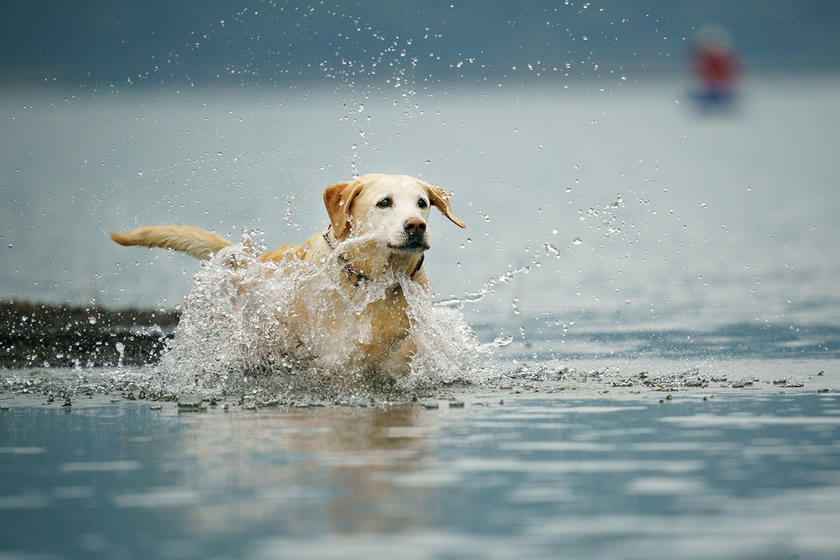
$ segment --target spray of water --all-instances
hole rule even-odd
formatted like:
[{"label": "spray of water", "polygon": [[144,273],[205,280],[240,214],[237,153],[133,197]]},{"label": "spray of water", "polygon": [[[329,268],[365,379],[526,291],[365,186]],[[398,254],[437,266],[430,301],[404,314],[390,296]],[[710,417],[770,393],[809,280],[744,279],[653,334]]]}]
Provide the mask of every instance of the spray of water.
[{"label": "spray of water", "polygon": [[[403,272],[393,272],[362,283],[349,292],[339,281],[346,265],[337,257],[353,244],[368,242],[367,236],[348,239],[320,263],[309,263],[293,259],[268,264],[259,260],[261,248],[247,233],[241,243],[226,249],[204,263],[187,298],[175,336],[157,370],[166,392],[194,391],[220,395],[242,394],[254,390],[273,393],[278,400],[291,391],[355,391],[372,383],[385,383],[390,389],[412,389],[461,381],[477,381],[479,359],[482,350],[459,310],[434,305],[430,294]],[[418,350],[411,359],[409,372],[394,376],[386,356],[374,369],[362,357],[362,346],[374,338],[370,305],[385,299],[394,289],[401,289],[407,304],[411,338]]]}]

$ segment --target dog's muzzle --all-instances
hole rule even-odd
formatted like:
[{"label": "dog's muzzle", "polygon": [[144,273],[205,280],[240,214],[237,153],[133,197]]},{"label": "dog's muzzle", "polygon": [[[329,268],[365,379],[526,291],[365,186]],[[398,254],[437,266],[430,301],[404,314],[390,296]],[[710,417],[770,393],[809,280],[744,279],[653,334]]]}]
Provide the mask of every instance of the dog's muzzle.
[{"label": "dog's muzzle", "polygon": [[429,249],[429,245],[426,239],[426,223],[422,220],[418,218],[411,218],[404,223],[404,241],[397,245],[388,242],[388,247],[394,249],[410,252],[421,252]]}]

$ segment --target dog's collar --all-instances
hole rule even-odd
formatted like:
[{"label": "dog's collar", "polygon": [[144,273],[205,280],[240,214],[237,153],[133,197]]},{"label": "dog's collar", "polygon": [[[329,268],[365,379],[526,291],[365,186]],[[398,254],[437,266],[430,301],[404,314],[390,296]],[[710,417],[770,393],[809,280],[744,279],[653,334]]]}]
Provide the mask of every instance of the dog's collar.
[{"label": "dog's collar", "polygon": [[[360,284],[363,281],[368,281],[371,279],[365,275],[354,270],[348,261],[343,255],[339,255],[338,258],[344,265],[345,272],[346,272],[351,283],[356,286]],[[322,236],[331,251],[335,251],[335,247],[330,239],[331,223],[322,235]],[[424,261],[425,255],[421,255],[421,257],[412,271],[409,275],[409,278],[413,280],[415,276],[422,266]]]}]

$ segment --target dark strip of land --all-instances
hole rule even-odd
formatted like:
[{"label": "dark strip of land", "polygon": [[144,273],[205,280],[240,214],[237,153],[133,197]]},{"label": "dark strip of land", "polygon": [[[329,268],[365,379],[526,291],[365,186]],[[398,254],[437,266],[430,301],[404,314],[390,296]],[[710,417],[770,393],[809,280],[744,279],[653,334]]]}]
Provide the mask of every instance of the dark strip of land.
[{"label": "dark strip of land", "polygon": [[158,311],[131,309],[109,310],[96,306],[64,306],[8,301],[0,301],[0,367],[11,368],[40,367],[107,366],[120,364],[141,365],[156,361],[164,348],[166,340],[171,337],[179,318],[178,311]]}]

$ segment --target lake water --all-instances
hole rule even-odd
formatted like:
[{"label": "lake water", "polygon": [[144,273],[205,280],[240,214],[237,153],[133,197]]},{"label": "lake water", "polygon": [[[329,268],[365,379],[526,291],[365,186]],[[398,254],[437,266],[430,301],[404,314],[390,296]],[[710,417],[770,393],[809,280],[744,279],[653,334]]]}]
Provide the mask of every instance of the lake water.
[{"label": "lake water", "polygon": [[104,232],[173,221],[203,227],[239,241],[243,229],[259,229],[268,246],[304,239],[327,223],[319,197],[325,186],[371,170],[416,175],[453,191],[453,210],[469,227],[462,231],[435,215],[426,265],[439,311],[469,323],[482,350],[466,384],[433,383],[391,393],[339,395],[275,385],[221,387],[199,413],[170,402],[131,401],[159,386],[166,366],[21,369],[0,371],[0,557],[322,558],[345,557],[836,558],[840,542],[833,529],[840,521],[840,313],[836,131],[840,122],[837,76],[754,78],[734,112],[699,113],[679,81],[583,83],[545,87],[388,91],[366,87],[133,90],[106,92],[5,91],[0,96],[0,298],[43,302],[169,308],[181,306],[200,266],[184,255],[117,247]]},{"label": "lake water", "polygon": [[204,413],[178,413],[173,403],[151,411],[149,403],[82,401],[68,413],[62,407],[15,404],[0,414],[1,446],[0,516],[4,557],[243,558],[353,558],[364,557],[445,558],[837,558],[840,541],[835,529],[840,520],[840,401],[837,394],[719,393],[707,400],[697,395],[678,395],[662,404],[649,397],[511,396],[489,391],[467,394],[464,408],[452,408],[452,401],[436,401],[437,410],[414,405],[246,410],[217,406]]}]

